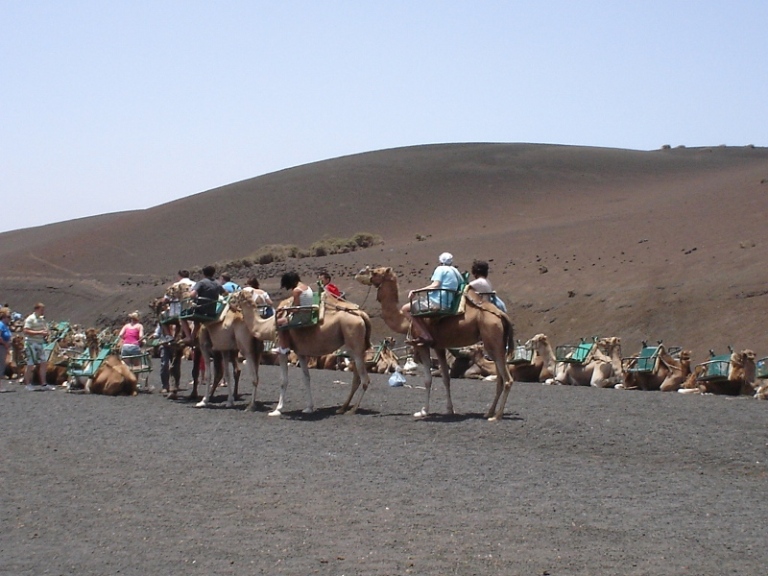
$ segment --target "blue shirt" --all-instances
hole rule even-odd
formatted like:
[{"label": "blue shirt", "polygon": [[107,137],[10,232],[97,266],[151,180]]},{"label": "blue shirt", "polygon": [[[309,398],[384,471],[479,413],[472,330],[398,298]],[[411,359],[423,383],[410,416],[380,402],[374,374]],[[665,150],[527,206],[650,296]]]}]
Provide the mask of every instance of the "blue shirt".
[{"label": "blue shirt", "polygon": [[12,336],[11,332],[8,326],[2,321],[0,321],[0,339],[7,344],[11,342]]},{"label": "blue shirt", "polygon": [[458,290],[459,284],[463,279],[460,272],[454,266],[440,265],[435,270],[431,278],[431,282],[438,281],[440,284],[439,289],[429,290],[429,298],[433,307],[441,309],[450,309],[454,302],[455,296],[451,293],[442,290]]},{"label": "blue shirt", "polygon": [[432,282],[436,281],[440,282],[439,289],[453,290],[457,290],[462,279],[460,272],[454,266],[439,265],[434,271],[431,280]]}]

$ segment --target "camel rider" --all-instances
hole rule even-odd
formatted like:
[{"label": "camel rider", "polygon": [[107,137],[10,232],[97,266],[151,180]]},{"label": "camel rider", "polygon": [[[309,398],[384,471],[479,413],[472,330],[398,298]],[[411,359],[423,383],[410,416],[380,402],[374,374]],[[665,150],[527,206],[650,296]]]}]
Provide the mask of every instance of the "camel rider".
[{"label": "camel rider", "polygon": [[[167,316],[169,320],[174,319],[178,320],[185,338],[191,338],[191,329],[188,321],[180,318],[182,306],[181,300],[186,298],[195,283],[190,277],[189,271],[181,268],[178,272],[178,279],[168,288],[164,298],[169,304]],[[162,337],[163,341],[168,341],[174,338],[169,324],[162,323],[161,326],[163,334]]]},{"label": "camel rider", "polygon": [[[216,315],[216,309],[219,295],[226,294],[226,290],[217,282],[214,280],[215,270],[215,266],[207,265],[202,269],[204,278],[195,284],[190,292],[190,297],[195,300],[195,315],[200,315],[210,317],[212,321]],[[191,344],[195,341],[201,324],[195,319],[191,340],[185,343]]]},{"label": "camel rider", "polygon": [[491,303],[498,307],[501,311],[506,312],[506,306],[502,300],[497,296],[490,282],[487,278],[489,271],[489,264],[485,261],[474,261],[471,272],[475,279],[468,284],[480,295],[482,299]]},{"label": "camel rider", "polygon": [[319,280],[322,286],[324,291],[329,294],[338,299],[344,299],[343,295],[339,289],[335,284],[331,282],[331,278],[330,274],[326,271],[322,271],[319,275]]},{"label": "camel rider", "polygon": [[281,313],[279,308],[276,320],[278,331],[278,353],[283,355],[290,353],[290,338],[288,332],[284,327],[291,323],[309,320],[312,312],[311,308],[314,303],[314,293],[311,287],[302,282],[297,272],[292,271],[284,273],[281,279],[281,288],[289,290],[291,295],[291,307],[304,307],[306,310],[299,310],[295,311],[290,314]]},{"label": "camel rider", "polygon": [[241,289],[241,286],[234,282],[229,274],[221,273],[219,282],[227,293],[232,293]]},{"label": "camel rider", "polygon": [[[431,277],[431,283],[420,290],[429,290],[425,293],[429,300],[428,304],[430,308],[440,309],[441,303],[441,290],[458,290],[459,286],[462,281],[462,275],[453,265],[453,255],[445,251],[439,257],[439,264],[435,269]],[[413,345],[431,345],[433,340],[423,320],[411,314],[411,301],[417,291],[411,290],[409,294],[409,303],[405,304],[401,310],[404,316],[412,322],[412,334],[409,343]]]}]

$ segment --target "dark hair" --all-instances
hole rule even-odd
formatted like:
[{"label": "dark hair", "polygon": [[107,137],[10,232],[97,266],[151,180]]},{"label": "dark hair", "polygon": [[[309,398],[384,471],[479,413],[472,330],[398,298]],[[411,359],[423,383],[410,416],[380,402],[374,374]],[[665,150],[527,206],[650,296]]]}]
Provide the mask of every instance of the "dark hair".
[{"label": "dark hair", "polygon": [[187,278],[190,276],[190,272],[189,271],[185,269],[182,269],[178,271],[178,275],[183,278]]},{"label": "dark hair", "polygon": [[331,276],[326,270],[322,270],[319,274],[319,276],[323,278],[327,278],[330,282]]},{"label": "dark hair", "polygon": [[484,277],[487,277],[489,270],[489,264],[484,261],[475,261],[473,263],[471,271],[473,275]]},{"label": "dark hair", "polygon": [[223,273],[220,276],[222,277],[220,278],[226,282],[227,282],[231,281],[231,277],[229,274]]},{"label": "dark hair", "polygon": [[211,265],[207,265],[202,268],[202,273],[203,271],[204,276],[210,278],[214,276],[216,271],[215,267]]},{"label": "dark hair", "polygon": [[300,282],[300,278],[297,272],[291,271],[283,274],[281,278],[281,288],[291,290],[295,288],[298,284]]},{"label": "dark hair", "polygon": [[247,285],[254,288],[260,288],[260,284],[258,278],[254,277],[252,277],[247,280]]}]

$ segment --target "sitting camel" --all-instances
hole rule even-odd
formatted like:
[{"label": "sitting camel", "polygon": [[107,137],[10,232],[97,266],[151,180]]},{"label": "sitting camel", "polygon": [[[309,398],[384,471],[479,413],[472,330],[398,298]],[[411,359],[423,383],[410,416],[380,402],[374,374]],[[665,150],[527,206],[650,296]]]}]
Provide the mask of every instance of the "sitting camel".
[{"label": "sitting camel", "polygon": [[555,379],[547,380],[547,384],[559,384],[579,386],[590,386],[604,388],[613,387],[623,381],[623,373],[621,363],[621,342],[619,337],[599,338],[583,362],[578,363],[558,362]]},{"label": "sitting camel", "polygon": [[[343,349],[349,353],[355,365],[350,393],[336,413],[355,413],[359,407],[363,396],[370,383],[364,360],[365,352],[370,346],[371,324],[367,314],[354,304],[336,299],[328,299],[324,304],[324,316],[317,325],[287,329],[291,348],[298,356],[308,401],[304,413],[314,413],[314,405],[311,392],[308,356],[322,356]],[[253,336],[262,342],[276,340],[276,314],[266,319],[262,318],[252,288],[247,287],[232,295],[229,305],[236,306],[241,310],[245,323]],[[286,354],[278,354],[281,370],[281,388],[278,403],[270,415],[275,416],[282,414],[288,382],[288,360]],[[248,408],[253,409],[258,381],[258,364],[255,364],[254,395]],[[361,383],[363,389],[356,403],[350,408],[353,398]]]},{"label": "sitting camel", "polygon": [[366,351],[366,368],[371,373],[386,374],[395,372],[398,365],[398,359],[392,348],[394,342],[394,338],[385,338],[380,344]]},{"label": "sitting camel", "polygon": [[694,393],[728,395],[734,396],[743,395],[755,395],[757,385],[755,355],[754,351],[747,349],[738,352],[732,352],[728,362],[727,377],[712,376],[709,369],[712,362],[699,364],[677,392],[683,393]]},{"label": "sitting camel", "polygon": [[659,386],[659,390],[663,392],[679,390],[688,377],[691,373],[691,364],[692,352],[689,350],[682,350],[676,360],[671,357],[662,357],[668,369],[668,373]]},{"label": "sitting camel", "polygon": [[663,391],[675,391],[679,389],[691,373],[691,350],[682,350],[676,359],[660,342],[652,355],[642,356],[644,350],[653,351],[653,347],[643,346],[641,352],[638,356],[624,359],[624,382],[615,386],[627,390],[638,389],[648,391],[658,390]]},{"label": "sitting camel", "polygon": [[136,375],[124,361],[117,355],[112,354],[106,357],[92,378],[89,378],[85,385],[85,392],[93,394],[99,394],[111,396],[124,395],[129,395],[134,396],[138,394],[138,380]]},{"label": "sitting camel", "polygon": [[555,376],[556,370],[555,354],[549,341],[547,335],[539,333],[535,335],[525,343],[525,349],[534,351],[530,362],[514,365],[511,370],[514,381],[525,382],[545,382]]},{"label": "sitting camel", "polygon": [[[504,408],[513,382],[506,361],[507,349],[513,345],[513,327],[509,316],[490,303],[486,302],[471,288],[467,291],[464,311],[456,315],[437,318],[424,318],[434,341],[430,346],[422,345],[416,346],[414,350],[423,369],[426,398],[423,408],[414,414],[417,419],[428,416],[432,379],[430,368],[430,347],[436,351],[447,396],[447,412],[452,415],[454,411],[450,391],[450,375],[445,351],[450,348],[460,348],[482,342],[486,352],[495,363],[497,372],[495,397],[484,417],[494,421],[503,419]],[[377,299],[381,304],[382,319],[395,333],[408,334],[410,327],[409,319],[404,316],[398,303],[398,284],[396,275],[390,267],[367,268],[358,273],[355,279],[365,285],[371,285],[377,288]]]}]

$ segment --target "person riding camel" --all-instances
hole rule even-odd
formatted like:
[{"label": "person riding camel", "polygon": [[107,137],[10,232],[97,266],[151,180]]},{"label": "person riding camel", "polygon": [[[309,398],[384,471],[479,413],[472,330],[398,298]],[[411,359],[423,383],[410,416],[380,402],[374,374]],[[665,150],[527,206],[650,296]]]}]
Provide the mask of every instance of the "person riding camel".
[{"label": "person riding camel", "polygon": [[278,354],[288,354],[290,351],[290,337],[288,333],[284,328],[290,323],[304,320],[308,320],[311,313],[310,307],[314,304],[314,293],[311,287],[302,282],[297,272],[293,271],[284,273],[281,279],[281,288],[289,290],[291,295],[291,307],[302,307],[306,310],[298,310],[288,314],[284,313],[278,308],[276,321],[278,329]]},{"label": "person riding camel", "polygon": [[420,294],[416,294],[419,290],[410,290],[409,295],[409,302],[401,308],[403,315],[411,321],[412,328],[411,339],[407,342],[412,345],[431,345],[434,341],[421,317],[412,315],[412,300],[415,295],[420,298],[427,297],[427,302],[418,301],[422,304],[426,304],[431,308],[439,310],[442,304],[441,290],[457,290],[462,280],[462,275],[453,265],[453,257],[451,253],[445,252],[438,257],[439,264],[435,269],[431,277],[431,283],[420,290],[428,291]]},{"label": "person riding camel", "polygon": [[[216,270],[214,266],[208,265],[202,268],[204,278],[195,284],[190,292],[190,296],[195,302],[195,315],[200,315],[210,317],[212,321],[216,315],[216,308],[219,296],[227,293],[225,289],[214,278]],[[200,320],[195,320],[191,336],[185,343],[189,344],[193,344],[197,337],[201,324]]]}]

